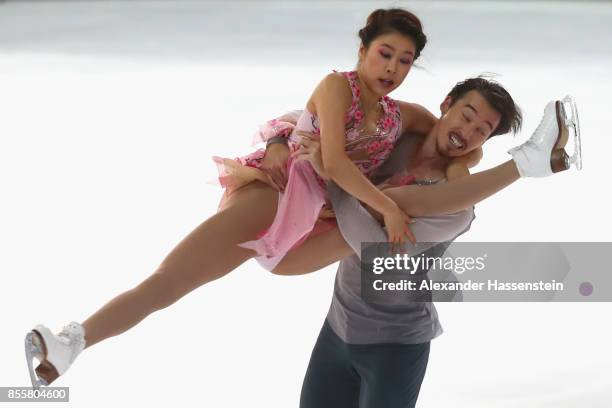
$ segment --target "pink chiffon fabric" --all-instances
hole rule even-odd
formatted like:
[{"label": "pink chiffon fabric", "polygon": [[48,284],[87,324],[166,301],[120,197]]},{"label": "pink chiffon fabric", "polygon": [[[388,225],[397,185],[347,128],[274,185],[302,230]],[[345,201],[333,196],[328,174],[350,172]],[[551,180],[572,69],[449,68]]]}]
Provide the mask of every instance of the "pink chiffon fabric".
[{"label": "pink chiffon fabric", "polygon": [[[262,266],[268,270],[274,269],[288,251],[302,243],[311,233],[319,217],[319,213],[326,202],[326,188],[320,181],[318,176],[308,161],[292,161],[289,165],[288,183],[279,198],[277,213],[271,226],[258,239],[240,244],[241,247],[254,250],[258,253],[257,260]],[[325,231],[336,225],[325,220],[321,220],[317,233]]]},{"label": "pink chiffon fabric", "polygon": [[[239,246],[257,251],[256,259],[266,270],[273,270],[289,251],[302,243],[311,235],[321,233],[335,227],[335,220],[318,220],[319,214],[327,199],[326,184],[307,161],[298,161],[289,159],[288,164],[288,182],[283,193],[279,193],[279,200],[277,212],[273,222],[267,230],[261,232],[254,240],[239,244]],[[401,116],[397,103],[385,95],[379,101],[383,109],[383,114],[377,125],[377,132],[373,134],[363,135],[359,127],[364,117],[359,101],[360,91],[358,85],[357,72],[341,72],[347,80],[353,95],[351,106],[346,116],[346,151],[350,158],[353,151],[361,150],[361,160],[352,160],[366,176],[380,165],[389,155],[400,135],[401,127]],[[318,118],[307,110],[303,110],[295,126],[290,122],[278,119],[267,122],[256,135],[257,139],[266,140],[273,136],[287,136],[289,148],[293,151],[297,150],[299,137],[295,132],[299,130],[320,135]],[[231,165],[240,165],[259,169],[266,150],[261,149],[246,156],[234,159]],[[215,158],[219,171],[219,182],[227,187],[233,171],[227,168],[227,159]]]}]

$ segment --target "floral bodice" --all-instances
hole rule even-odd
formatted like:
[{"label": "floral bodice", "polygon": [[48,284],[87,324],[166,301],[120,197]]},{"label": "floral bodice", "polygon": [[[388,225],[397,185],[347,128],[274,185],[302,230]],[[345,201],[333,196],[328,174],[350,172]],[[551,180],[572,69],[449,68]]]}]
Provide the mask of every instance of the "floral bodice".
[{"label": "floral bodice", "polygon": [[[352,100],[345,119],[346,139],[345,152],[363,173],[367,175],[383,163],[388,157],[400,136],[401,128],[401,114],[397,102],[387,96],[381,97],[379,102],[383,112],[376,125],[375,133],[364,134],[361,128],[365,117],[360,102],[361,91],[358,85],[357,71],[340,72],[348,81],[352,95]],[[299,138],[295,131],[304,131],[320,135],[320,128],[317,116],[305,109],[299,116],[295,125],[288,118],[291,114],[269,121],[261,127],[254,137],[254,141],[264,141],[273,136],[281,136],[288,137],[292,145],[296,146]],[[246,164],[257,168],[260,157],[252,157],[250,161]]]},{"label": "floral bodice", "polygon": [[360,128],[364,119],[364,115],[360,103],[361,90],[358,85],[358,79],[356,71],[341,73],[348,79],[352,94],[352,100],[350,108],[346,115],[346,151],[349,156],[357,156],[355,153],[359,150],[364,150],[369,158],[353,160],[358,167],[366,174],[375,169],[387,159],[400,136],[401,128],[401,115],[398,104],[392,99],[387,96],[380,98],[379,102],[384,112],[376,125],[376,131],[372,134],[363,134]]}]

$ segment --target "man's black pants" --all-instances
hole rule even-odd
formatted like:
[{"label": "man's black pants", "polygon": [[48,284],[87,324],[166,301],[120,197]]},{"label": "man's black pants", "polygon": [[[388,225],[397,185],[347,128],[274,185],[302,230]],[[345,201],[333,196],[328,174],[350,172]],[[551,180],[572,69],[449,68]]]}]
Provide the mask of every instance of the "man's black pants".
[{"label": "man's black pants", "polygon": [[430,342],[415,344],[390,343],[358,345],[346,343],[336,335],[326,320],[315,345],[303,384],[300,401],[300,408],[414,408],[425,373],[430,349]]}]

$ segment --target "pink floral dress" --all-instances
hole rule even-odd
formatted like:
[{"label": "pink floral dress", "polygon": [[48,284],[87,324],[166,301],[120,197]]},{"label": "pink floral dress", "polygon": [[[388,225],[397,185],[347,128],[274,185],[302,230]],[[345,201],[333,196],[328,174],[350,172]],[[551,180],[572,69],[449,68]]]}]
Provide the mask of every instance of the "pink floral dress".
[{"label": "pink floral dress", "polygon": [[[273,270],[287,252],[307,239],[317,224],[317,233],[333,227],[335,223],[317,223],[320,211],[326,202],[326,184],[307,161],[293,161],[289,159],[288,181],[284,193],[279,193],[279,201],[277,213],[271,226],[254,240],[240,244],[241,247],[252,249],[258,253],[257,260],[267,270]],[[348,156],[366,176],[382,164],[388,157],[400,136],[401,128],[401,116],[398,104],[387,96],[380,98],[379,102],[383,110],[375,134],[364,134],[360,127],[365,116],[360,105],[360,91],[357,80],[357,73],[353,71],[340,73],[348,80],[352,94],[352,103],[346,115],[346,151]],[[297,151],[299,138],[295,131],[305,131],[320,135],[319,119],[306,109],[301,113],[295,126],[287,116],[269,121],[257,131],[255,139],[265,141],[274,136],[283,136],[288,138],[288,144],[291,151]],[[261,149],[246,156],[232,160],[215,157],[215,161],[219,166],[219,182],[226,187],[231,186],[236,174],[242,172],[259,171],[266,149]],[[251,180],[259,178],[255,175]]]}]

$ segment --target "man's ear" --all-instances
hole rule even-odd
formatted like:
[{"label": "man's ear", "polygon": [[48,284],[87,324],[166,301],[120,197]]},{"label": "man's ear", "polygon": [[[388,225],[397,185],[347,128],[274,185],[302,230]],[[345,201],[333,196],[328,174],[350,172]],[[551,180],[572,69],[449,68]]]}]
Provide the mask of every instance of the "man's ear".
[{"label": "man's ear", "polygon": [[441,104],[440,107],[441,112],[442,116],[446,114],[450,108],[452,103],[452,99],[450,95],[448,95]]}]

